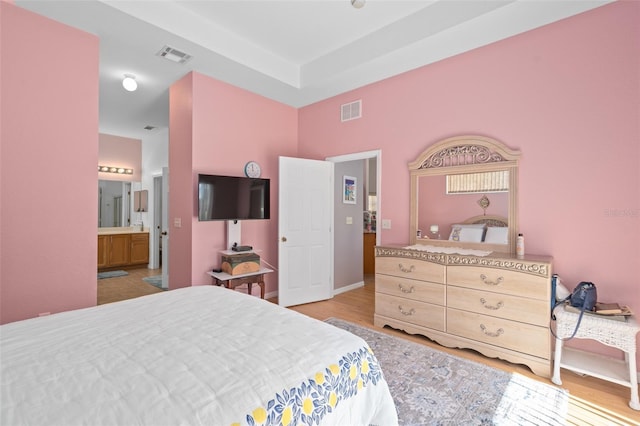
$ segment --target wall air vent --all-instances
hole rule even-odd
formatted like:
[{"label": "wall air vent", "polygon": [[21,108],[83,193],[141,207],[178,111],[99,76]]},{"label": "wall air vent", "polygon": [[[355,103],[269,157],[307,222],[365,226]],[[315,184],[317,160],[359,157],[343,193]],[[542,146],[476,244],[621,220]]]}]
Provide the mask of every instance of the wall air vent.
[{"label": "wall air vent", "polygon": [[358,100],[353,102],[341,105],[341,122],[343,122],[361,118],[362,116],[362,101]]},{"label": "wall air vent", "polygon": [[188,54],[171,47],[166,44],[156,55],[176,63],[183,64],[192,58],[192,56]]}]

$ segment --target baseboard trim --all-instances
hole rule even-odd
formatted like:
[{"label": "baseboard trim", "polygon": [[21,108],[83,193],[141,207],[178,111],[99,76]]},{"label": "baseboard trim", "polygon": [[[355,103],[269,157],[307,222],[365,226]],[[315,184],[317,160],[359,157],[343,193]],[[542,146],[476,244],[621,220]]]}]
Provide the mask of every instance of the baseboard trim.
[{"label": "baseboard trim", "polygon": [[[333,290],[333,296],[362,287],[365,285],[364,281],[361,281],[350,285],[338,288]],[[270,299],[278,297],[278,291],[273,291],[275,292],[269,292],[265,294],[265,299]]]},{"label": "baseboard trim", "polygon": [[364,281],[361,281],[350,285],[338,288],[334,288],[333,294],[334,296],[339,294],[359,288],[364,287]]}]

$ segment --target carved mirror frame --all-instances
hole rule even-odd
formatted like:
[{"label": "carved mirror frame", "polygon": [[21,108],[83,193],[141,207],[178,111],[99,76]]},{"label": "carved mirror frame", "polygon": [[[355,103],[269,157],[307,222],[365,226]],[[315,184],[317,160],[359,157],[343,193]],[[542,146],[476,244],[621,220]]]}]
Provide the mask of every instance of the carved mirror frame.
[{"label": "carved mirror frame", "polygon": [[[518,225],[517,203],[518,185],[518,163],[520,156],[520,151],[512,150],[502,143],[494,139],[482,136],[470,135],[452,137],[435,143],[428,148],[417,157],[415,161],[409,163],[411,200],[410,213],[410,244],[430,244],[483,249],[500,252],[515,254]],[[419,177],[442,175],[499,171],[509,171],[508,224],[508,244],[467,243],[444,240],[431,240],[417,237],[419,214],[418,210],[419,184]]]}]

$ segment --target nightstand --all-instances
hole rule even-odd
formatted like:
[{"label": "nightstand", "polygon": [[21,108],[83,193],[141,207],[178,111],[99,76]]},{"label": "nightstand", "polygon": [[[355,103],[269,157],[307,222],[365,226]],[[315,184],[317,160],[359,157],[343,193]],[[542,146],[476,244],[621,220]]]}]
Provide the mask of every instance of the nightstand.
[{"label": "nightstand", "polygon": [[624,361],[615,359],[570,348],[563,348],[563,338],[567,338],[572,335],[580,314],[567,311],[561,306],[555,309],[556,323],[556,336],[555,358],[552,382],[561,386],[560,368],[563,368],[623,385],[631,389],[630,407],[635,410],[640,410],[640,405],[638,393],[638,379],[636,369],[636,335],[640,331],[640,327],[634,317],[627,317],[625,321],[592,314],[584,314],[581,321],[580,326],[574,338],[592,339],[606,345],[622,350],[624,354]]},{"label": "nightstand", "polygon": [[254,283],[259,285],[261,290],[261,298],[264,299],[265,291],[264,274],[273,272],[273,270],[265,268],[260,268],[260,270],[255,272],[244,274],[233,275],[223,272],[208,272],[209,275],[212,276],[214,285],[223,285],[227,288],[234,289],[238,286],[247,284],[248,288],[248,294],[252,294],[252,286]]}]

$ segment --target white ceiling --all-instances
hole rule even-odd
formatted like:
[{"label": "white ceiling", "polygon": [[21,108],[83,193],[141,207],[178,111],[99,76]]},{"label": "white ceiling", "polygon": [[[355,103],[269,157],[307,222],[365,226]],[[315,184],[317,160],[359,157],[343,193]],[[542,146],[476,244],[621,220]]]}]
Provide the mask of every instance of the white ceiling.
[{"label": "white ceiling", "polygon": [[[141,139],[150,133],[144,126],[168,127],[168,87],[190,71],[196,71],[294,107],[301,107],[406,71],[455,55],[608,3],[613,0],[368,0],[362,9],[354,9],[348,0],[195,0],[118,0],[15,0],[16,5],[97,35],[100,41],[100,132]],[[155,55],[165,44],[194,56],[186,64],[177,64]],[[121,87],[124,73],[134,74],[139,82],[138,91],[129,93]]]}]

